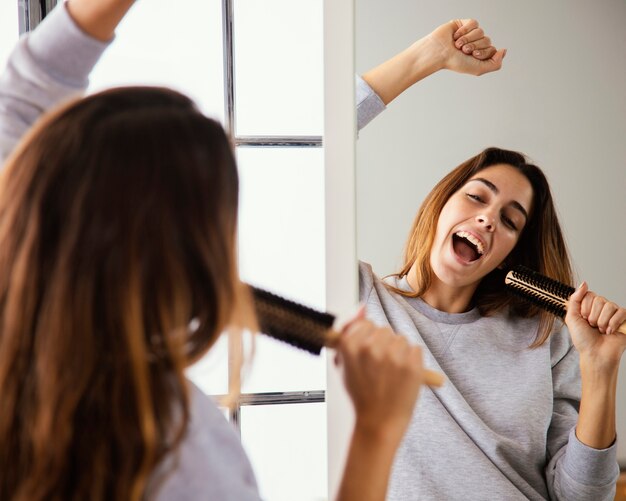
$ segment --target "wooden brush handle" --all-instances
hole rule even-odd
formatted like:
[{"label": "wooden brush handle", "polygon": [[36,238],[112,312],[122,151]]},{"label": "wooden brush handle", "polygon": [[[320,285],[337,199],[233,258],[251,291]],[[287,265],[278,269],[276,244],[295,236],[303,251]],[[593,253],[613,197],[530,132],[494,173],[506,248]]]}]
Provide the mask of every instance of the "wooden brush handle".
[{"label": "wooden brush handle", "polygon": [[[433,371],[428,369],[424,369],[424,382],[427,386],[432,387],[441,387],[444,383],[446,379],[444,375],[439,372]],[[325,346],[333,348],[337,345],[339,337],[342,336],[340,332],[333,330],[329,330],[327,334],[326,339]]]}]

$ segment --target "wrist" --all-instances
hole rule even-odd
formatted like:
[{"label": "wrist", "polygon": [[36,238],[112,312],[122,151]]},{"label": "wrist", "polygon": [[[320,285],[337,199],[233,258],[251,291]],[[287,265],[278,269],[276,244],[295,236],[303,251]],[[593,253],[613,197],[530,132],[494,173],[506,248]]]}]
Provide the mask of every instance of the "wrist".
[{"label": "wrist", "polygon": [[406,423],[395,422],[372,422],[357,417],[354,428],[354,437],[374,448],[378,450],[387,448],[391,450],[395,451],[402,439],[406,430]]},{"label": "wrist", "polygon": [[445,68],[445,64],[447,59],[447,49],[438,41],[430,35],[429,35],[415,42],[405,50],[406,55],[410,62],[407,66],[410,72],[410,78],[416,81],[420,80],[433,73]]},{"label": "wrist", "polygon": [[594,384],[617,381],[620,363],[620,358],[607,358],[600,356],[592,351],[580,353],[580,362],[581,378]]}]

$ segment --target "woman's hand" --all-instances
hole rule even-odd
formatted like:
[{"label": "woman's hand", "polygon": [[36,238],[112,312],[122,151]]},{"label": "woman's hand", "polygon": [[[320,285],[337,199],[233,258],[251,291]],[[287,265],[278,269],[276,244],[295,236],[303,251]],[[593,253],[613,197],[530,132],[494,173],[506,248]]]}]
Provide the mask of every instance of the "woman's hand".
[{"label": "woman's hand", "polygon": [[394,334],[391,329],[378,327],[364,318],[364,309],[360,309],[359,315],[345,326],[335,346],[337,353],[336,361],[343,367],[344,382],[356,410],[356,420],[343,476],[336,501],[379,501],[385,499],[391,468],[396,451],[409,424],[424,376],[421,348],[410,345],[404,337]]},{"label": "woman's hand", "polygon": [[71,16],[79,27],[90,36],[104,42],[109,41],[113,36],[117,26],[134,3],[134,0],[68,0],[66,6]]},{"label": "woman's hand", "polygon": [[497,50],[492,44],[491,40],[484,32],[475,19],[456,19],[438,27],[428,37],[442,48],[442,64],[443,68],[462,73],[480,75],[501,69],[503,59],[506,53],[506,49]]},{"label": "woman's hand", "polygon": [[612,369],[618,366],[622,355],[626,348],[626,334],[617,331],[626,320],[626,309],[588,290],[588,285],[584,282],[571,296],[568,303],[565,320],[573,340],[574,344],[581,356],[581,362],[589,362],[599,369],[605,368]]},{"label": "woman's hand", "polygon": [[616,331],[626,319],[626,310],[588,290],[587,284],[583,283],[569,298],[565,320],[574,344],[579,353],[582,389],[578,420],[575,434],[582,443],[596,449],[608,448],[614,442],[616,430],[616,392],[619,366],[621,357],[626,348],[626,335]]},{"label": "woman's hand", "polygon": [[421,349],[416,346],[411,346],[404,336],[397,335],[389,328],[378,327],[364,318],[364,309],[345,327],[336,347],[338,363],[343,366],[344,382],[354,405],[356,416],[356,427],[372,435],[399,442],[404,434],[410,420],[420,388],[424,380]]}]

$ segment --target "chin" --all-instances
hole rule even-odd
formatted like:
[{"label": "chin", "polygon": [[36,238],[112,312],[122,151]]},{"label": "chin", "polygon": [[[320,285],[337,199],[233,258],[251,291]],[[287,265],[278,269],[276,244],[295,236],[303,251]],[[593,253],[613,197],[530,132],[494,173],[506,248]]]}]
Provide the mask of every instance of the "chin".
[{"label": "chin", "polygon": [[[458,287],[477,286],[481,280],[495,268],[483,268],[484,263],[480,263],[476,262],[467,264],[463,264],[455,262],[437,264],[431,263],[431,267],[435,276],[441,282],[451,287]],[[472,266],[474,264],[479,266]]]}]

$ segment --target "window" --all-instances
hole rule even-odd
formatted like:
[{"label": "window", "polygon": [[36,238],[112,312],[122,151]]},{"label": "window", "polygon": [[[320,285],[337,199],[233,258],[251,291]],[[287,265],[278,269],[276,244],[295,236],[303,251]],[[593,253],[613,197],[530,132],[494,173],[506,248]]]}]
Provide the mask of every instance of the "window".
[{"label": "window", "polygon": [[3,68],[6,62],[6,58],[18,39],[19,32],[18,23],[18,6],[17,2],[0,2],[0,67]]}]

